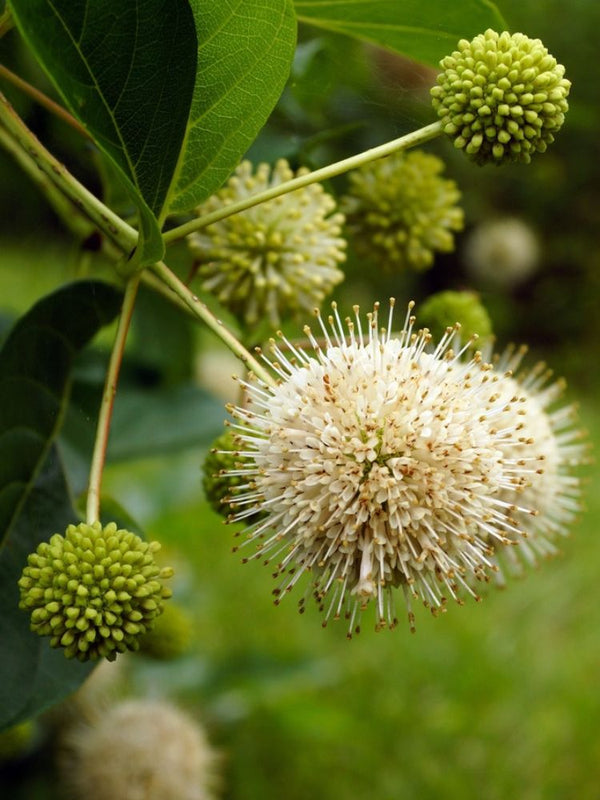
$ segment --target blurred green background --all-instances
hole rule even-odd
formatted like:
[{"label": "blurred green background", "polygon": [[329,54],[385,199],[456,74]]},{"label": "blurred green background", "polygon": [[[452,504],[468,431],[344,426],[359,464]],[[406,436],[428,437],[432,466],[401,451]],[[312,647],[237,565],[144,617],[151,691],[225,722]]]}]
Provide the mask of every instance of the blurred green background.
[{"label": "blurred green background", "polygon": [[[396,631],[374,634],[365,618],[361,635],[347,642],[343,623],[322,629],[315,610],[298,616],[293,595],[275,609],[269,570],[231,554],[232,534],[201,498],[201,462],[225,415],[215,391],[232,392],[227,376],[235,370],[214,341],[149,294],[141,298],[117,407],[105,491],[122,503],[151,537],[159,539],[177,568],[176,595],[194,616],[195,631],[193,652],[170,664],[158,665],[139,657],[129,658],[129,683],[137,693],[165,694],[198,713],[223,756],[225,799],[349,800],[406,798],[464,800],[598,798],[600,753],[600,605],[596,578],[600,561],[600,479],[595,468],[585,471],[586,510],[558,557],[500,591],[490,587],[481,603],[452,606],[438,620],[417,608],[417,634],[401,623]],[[455,253],[438,258],[432,271],[419,276],[378,274],[349,259],[348,278],[337,295],[342,305],[388,297],[420,300],[437,289],[474,287],[492,313],[499,342],[525,341],[570,381],[569,397],[580,400],[582,423],[593,442],[600,442],[598,392],[600,176],[598,149],[600,91],[596,78],[600,5],[592,1],[504,0],[498,4],[513,29],[539,37],[564,65],[573,84],[568,120],[552,148],[528,167],[477,168],[441,140],[428,147],[447,161],[447,173],[462,189],[467,222]],[[316,166],[398,135],[432,119],[426,91],[432,76],[415,65],[333,36],[316,37],[303,32],[292,79],[274,115],[250,153],[255,160],[280,157]],[[0,323],[4,329],[34,300],[62,282],[84,274],[111,275],[91,244],[74,241],[11,161],[0,152]],[[540,247],[539,268],[523,281],[502,287],[477,280],[467,269],[466,242],[479,223],[506,215],[517,216],[533,228]],[[80,362],[62,446],[74,484],[83,490],[94,416],[110,332]],[[91,146],[7,87],[3,87],[34,129],[80,178],[99,191]],[[24,760],[6,765],[0,775],[12,798],[59,798],[51,763],[52,743],[47,743]],[[0,43],[0,56],[47,90],[48,86],[13,36]],[[190,265],[182,247],[171,257],[183,274]],[[343,190],[344,178],[331,188]]]}]

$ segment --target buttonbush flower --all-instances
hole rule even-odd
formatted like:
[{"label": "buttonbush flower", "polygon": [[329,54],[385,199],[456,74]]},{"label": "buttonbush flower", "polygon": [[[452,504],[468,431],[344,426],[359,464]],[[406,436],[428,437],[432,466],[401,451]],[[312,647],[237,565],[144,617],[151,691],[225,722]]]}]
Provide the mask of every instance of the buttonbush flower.
[{"label": "buttonbush flower", "polygon": [[[410,309],[400,336],[391,336],[392,302],[387,332],[379,329],[378,308],[368,316],[367,332],[363,330],[357,306],[344,331],[336,306],[327,326],[319,315],[322,343],[306,328],[315,355],[310,355],[283,337],[280,344],[272,342],[272,359],[265,357],[280,378],[273,387],[256,380],[243,383],[251,400],[249,406],[229,408],[237,423],[240,454],[245,459],[247,483],[233,502],[231,521],[245,521],[259,508],[268,516],[249,525],[243,546],[256,549],[249,557],[275,563],[277,602],[306,575],[309,583],[305,596],[312,591],[327,620],[344,614],[349,621],[349,634],[358,627],[361,611],[373,601],[377,627],[396,624],[393,588],[402,588],[412,621],[411,599],[418,598],[437,612],[451,597],[458,602],[494,570],[494,548],[510,542],[520,532],[506,509],[528,487],[533,465],[538,466],[539,457],[522,426],[522,396],[497,389],[503,375],[476,354],[469,360],[452,350],[455,329],[448,329],[435,347],[427,330],[415,331]],[[523,516],[536,512],[519,504]]]},{"label": "buttonbush flower", "polygon": [[540,254],[540,246],[536,234],[525,221],[517,217],[503,217],[483,222],[474,229],[466,240],[464,251],[465,263],[471,275],[487,283],[502,287],[510,287],[515,286],[527,280],[539,266]]},{"label": "buttonbush flower", "polygon": [[56,534],[47,542],[42,542],[34,553],[29,555],[28,562],[19,581],[21,597],[20,607],[31,613],[31,629],[42,636],[50,636],[50,646],[63,648],[66,658],[75,657],[82,661],[104,657],[111,661],[122,651],[139,649],[139,636],[151,628],[163,608],[163,601],[172,594],[162,583],[162,579],[170,577],[173,570],[157,566],[154,555],[161,546],[156,542],[146,542],[134,533],[120,529],[112,522],[105,526],[96,522],[91,524],[69,525],[64,535]]},{"label": "buttonbush flower", "polygon": [[[577,416],[575,405],[556,405],[565,389],[564,380],[551,381],[552,372],[541,361],[528,371],[518,373],[526,348],[510,347],[496,360],[495,369],[502,374],[497,386],[500,398],[508,401],[515,396],[521,397],[519,412],[523,437],[509,448],[506,455],[516,461],[526,459],[530,463],[528,478],[515,497],[510,493],[501,493],[501,499],[507,503],[506,510],[507,517],[511,517],[515,530],[509,536],[511,545],[518,542],[517,548],[493,543],[499,563],[506,563],[512,572],[520,571],[522,562],[534,565],[539,558],[557,554],[556,539],[567,534],[580,508],[580,479],[574,472],[574,468],[584,463],[588,446],[581,441],[583,435],[576,425]],[[536,514],[523,513],[523,507],[527,510],[534,509]]]},{"label": "buttonbush flower", "polygon": [[438,83],[431,91],[433,106],[443,124],[443,131],[452,138],[456,147],[462,149],[479,164],[518,161],[529,163],[533,154],[545,151],[562,125],[568,106],[567,99],[571,84],[564,76],[565,70],[547,50],[539,39],[531,39],[521,33],[487,31],[470,41],[461,40],[456,51],[442,60]]},{"label": "buttonbush flower", "polygon": [[458,205],[460,193],[454,181],[440,177],[444,167],[443,160],[418,150],[406,154],[398,153],[366,165],[350,173],[348,192],[340,205],[346,215],[355,248],[360,256],[391,270],[407,268],[424,271],[433,264],[435,252],[451,252],[454,247],[454,232],[462,230],[464,218],[463,211]]},{"label": "buttonbush flower", "polygon": [[61,769],[64,783],[77,799],[84,800],[182,800],[209,800],[213,795],[218,757],[209,745],[204,731],[195,721],[167,701],[129,700],[117,704],[87,724],[74,725],[65,738]]},{"label": "buttonbush flower", "polygon": [[[221,303],[251,327],[266,317],[275,328],[279,323],[281,315],[291,311],[311,311],[345,277],[337,266],[345,260],[345,240],[340,236],[344,216],[335,212],[336,202],[318,183],[271,200],[219,221],[188,237],[189,246],[197,262],[202,288],[215,294]],[[278,161],[273,169],[267,164],[260,164],[254,173],[250,161],[242,162],[226,185],[195,211],[201,216],[296,177],[287,162],[283,159]],[[307,168],[300,168],[296,176],[308,173]]]}]

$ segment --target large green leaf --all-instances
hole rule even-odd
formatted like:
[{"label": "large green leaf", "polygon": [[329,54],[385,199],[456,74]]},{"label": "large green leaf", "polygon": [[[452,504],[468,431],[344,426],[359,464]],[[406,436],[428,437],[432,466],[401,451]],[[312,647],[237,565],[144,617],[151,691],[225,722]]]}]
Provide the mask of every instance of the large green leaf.
[{"label": "large green leaf", "polygon": [[61,532],[76,518],[60,463],[53,447],[29,493],[6,545],[0,551],[0,640],[2,644],[2,657],[0,661],[0,729],[6,728],[40,712],[59,701],[77,688],[89,673],[94,665],[66,659],[62,652],[50,648],[47,641],[30,631],[28,614],[18,608],[19,594],[17,582],[29,554],[43,541],[56,532]]},{"label": "large green leaf", "polygon": [[187,0],[43,0],[11,0],[11,6],[20,31],[74,114],[90,132],[99,146],[114,163],[138,207],[143,237],[143,264],[161,259],[164,249],[158,222],[174,175],[186,131],[196,70],[197,47],[194,20]]},{"label": "large green leaf", "polygon": [[13,328],[0,351],[0,638],[2,645],[0,664],[0,727],[8,726],[43,709],[69,693],[83,680],[90,668],[68,662],[61,653],[50,650],[47,643],[29,630],[28,615],[18,609],[18,579],[29,555],[38,544],[76,519],[68,487],[53,442],[60,427],[68,397],[71,367],[76,354],[101,327],[113,319],[120,307],[121,295],[112,285],[88,280],[65,287],[39,301]]},{"label": "large green leaf", "polygon": [[7,338],[0,353],[0,545],[11,534],[48,452],[50,446],[60,427],[67,400],[70,372],[74,356],[100,328],[114,318],[120,306],[121,293],[111,285],[95,281],[72,283],[38,302],[15,326]]},{"label": "large green leaf", "polygon": [[292,0],[189,0],[195,19],[198,44],[198,66],[186,140],[169,203],[170,210],[177,212],[189,210],[213,193],[227,178],[263,126],[282,91],[290,69],[296,38],[296,25]]},{"label": "large green leaf", "polygon": [[494,3],[489,0],[296,0],[295,5],[299,21],[368,41],[405,55],[413,59],[437,66],[442,58],[453,50],[460,38],[471,38],[489,28],[505,30],[506,24]]}]

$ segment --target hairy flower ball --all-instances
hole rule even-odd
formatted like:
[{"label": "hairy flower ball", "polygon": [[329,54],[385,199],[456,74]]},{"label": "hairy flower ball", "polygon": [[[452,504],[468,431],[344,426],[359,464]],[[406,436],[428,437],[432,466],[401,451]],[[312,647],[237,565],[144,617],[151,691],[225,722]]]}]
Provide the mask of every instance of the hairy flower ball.
[{"label": "hairy flower ball", "polygon": [[490,285],[510,288],[526,281],[538,268],[540,260],[540,245],[536,234],[525,221],[517,217],[504,217],[483,222],[474,229],[466,240],[464,250],[464,258],[466,266],[472,276]]},{"label": "hairy flower ball", "polygon": [[518,161],[529,163],[534,152],[544,152],[562,125],[568,106],[567,99],[571,84],[564,76],[564,67],[556,62],[539,39],[531,39],[521,33],[509,34],[488,30],[471,41],[461,40],[456,51],[442,60],[438,84],[431,91],[433,106],[443,124],[443,131],[452,138],[456,147],[462,149],[479,164]]},{"label": "hairy flower ball", "polygon": [[75,726],[65,739],[61,769],[65,785],[81,800],[208,800],[213,797],[212,788],[215,782],[215,769],[218,758],[208,743],[203,729],[191,718],[169,703],[162,701],[132,700],[116,704],[92,723]]},{"label": "hairy flower ball", "polygon": [[526,488],[538,453],[515,455],[516,449],[533,447],[520,419],[522,398],[517,392],[508,397],[497,389],[502,376],[476,354],[469,360],[451,350],[455,332],[450,328],[435,347],[427,330],[414,331],[414,318],[408,317],[398,338],[379,328],[377,307],[364,334],[356,307],[355,321],[347,320],[347,334],[335,309],[328,328],[321,320],[322,345],[306,330],[316,355],[312,356],[283,339],[283,345],[273,344],[273,367],[281,380],[274,386],[255,381],[243,384],[252,400],[249,406],[229,409],[238,421],[239,440],[246,462],[247,487],[239,492],[232,521],[243,520],[258,506],[268,516],[248,526],[245,546],[256,546],[254,557],[276,562],[275,575],[283,577],[276,592],[278,599],[307,574],[310,588],[327,619],[347,615],[350,633],[357,626],[361,611],[373,600],[378,627],[395,624],[393,587],[401,587],[410,607],[413,596],[438,611],[450,596],[459,602],[463,590],[472,594],[474,582],[488,579],[496,546],[509,543],[519,530],[506,510]]},{"label": "hairy flower ball", "polygon": [[56,533],[49,541],[40,544],[35,553],[31,554],[19,582],[21,597],[20,607],[31,612],[31,629],[42,636],[50,636],[50,646],[63,648],[66,658],[75,657],[82,661],[104,657],[111,661],[122,651],[139,649],[138,637],[151,628],[163,608],[163,601],[172,594],[162,583],[162,579],[170,577],[173,570],[157,566],[154,555],[161,546],[156,542],[145,542],[138,536],[111,523],[104,527],[98,522],[90,524],[69,525],[64,536]]},{"label": "hairy flower ball", "polygon": [[[345,277],[337,266],[345,260],[345,240],[340,236],[344,218],[342,214],[335,212],[335,200],[318,184],[313,184],[221,220],[188,237],[189,246],[196,259],[203,289],[216,295],[221,303],[251,327],[266,318],[275,328],[280,322],[280,317],[290,311],[309,310],[320,304],[324,298]],[[285,160],[279,160],[273,169],[267,164],[260,164],[254,174],[250,161],[242,162],[226,185],[195,211],[199,217],[292,179],[294,174]],[[295,175],[305,174],[310,171],[302,167]]]},{"label": "hairy flower ball", "polygon": [[456,323],[460,324],[460,335],[463,342],[477,335],[479,343],[489,338],[492,333],[492,324],[488,313],[476,293],[469,291],[458,291],[448,290],[431,295],[419,309],[419,323],[430,330],[435,340],[439,339],[448,327],[452,327]]},{"label": "hairy flower ball", "polygon": [[567,533],[580,508],[580,479],[573,473],[574,468],[584,463],[588,445],[581,442],[582,433],[576,426],[577,414],[574,405],[556,405],[565,389],[564,381],[551,381],[552,372],[541,361],[528,371],[518,371],[526,351],[524,347],[519,349],[509,348],[495,360],[495,370],[502,375],[497,385],[500,400],[508,401],[515,396],[520,396],[519,413],[522,434],[521,439],[512,445],[505,454],[517,464],[528,464],[527,482],[520,488],[516,497],[511,493],[502,493],[501,498],[506,504],[506,514],[515,529],[509,537],[510,545],[493,543],[499,565],[505,563],[512,572],[520,571],[521,563],[535,564],[538,559],[557,554],[556,540]]},{"label": "hairy flower ball", "polygon": [[407,268],[422,271],[432,266],[435,252],[451,252],[454,247],[454,232],[462,230],[464,218],[463,211],[458,205],[460,193],[454,181],[441,178],[444,164],[438,157],[419,151],[406,154],[399,153],[366,165],[350,173],[348,193],[341,203],[358,254],[381,267],[396,270]]}]

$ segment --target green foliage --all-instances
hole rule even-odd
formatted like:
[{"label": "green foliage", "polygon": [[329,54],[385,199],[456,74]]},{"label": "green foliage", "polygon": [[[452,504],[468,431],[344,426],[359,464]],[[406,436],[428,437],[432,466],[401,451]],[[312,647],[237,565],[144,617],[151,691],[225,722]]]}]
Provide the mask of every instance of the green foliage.
[{"label": "green foliage", "polygon": [[489,27],[502,30],[507,26],[495,4],[487,0],[458,0],[451,2],[444,0],[401,0],[297,0],[295,6],[299,21],[362,39],[408,56],[413,59],[437,66],[441,58],[453,49],[459,39],[476,34]]},{"label": "green foliage", "polygon": [[18,608],[17,580],[30,552],[49,534],[73,521],[75,514],[61,464],[52,445],[61,424],[68,397],[71,366],[75,355],[99,329],[114,317],[120,305],[120,293],[110,285],[91,280],[68,286],[41,300],[13,328],[0,353],[0,462],[2,469],[0,496],[2,547],[0,551],[0,640],[10,643],[0,663],[0,727],[11,725],[36,713],[72,691],[87,674],[85,669],[65,665],[29,629],[27,617]]},{"label": "green foliage", "polygon": [[76,283],[61,289],[41,301],[17,323],[7,338],[0,355],[0,542],[9,537],[61,424],[68,397],[70,373],[75,355],[101,327],[114,319],[120,304],[120,294],[113,286],[95,281]]},{"label": "green foliage", "polygon": [[0,639],[3,643],[3,654],[0,660],[0,729],[8,727],[37,714],[56,703],[76,689],[91,670],[78,662],[67,661],[61,653],[50,649],[45,641],[30,631],[28,615],[18,608],[19,596],[17,582],[29,553],[56,529],[63,529],[76,517],[60,460],[52,447],[11,529],[10,536],[0,551]]},{"label": "green foliage", "polygon": [[190,107],[196,63],[196,40],[192,16],[187,0],[136,0],[126,3],[116,0],[105,0],[101,3],[74,3],[69,0],[11,0],[11,6],[21,32],[74,114],[84,125],[115,165],[133,196],[139,211],[143,234],[143,264],[158,260],[164,252],[157,219],[164,205],[183,141]]},{"label": "green foliage", "polygon": [[169,202],[170,209],[175,212],[187,211],[203,201],[223,183],[250,145],[263,125],[280,95],[287,78],[294,51],[296,26],[291,0],[267,4],[259,0],[229,0],[225,2],[208,4],[199,0],[192,0],[191,5],[195,20],[198,43],[198,65],[184,148]]}]

